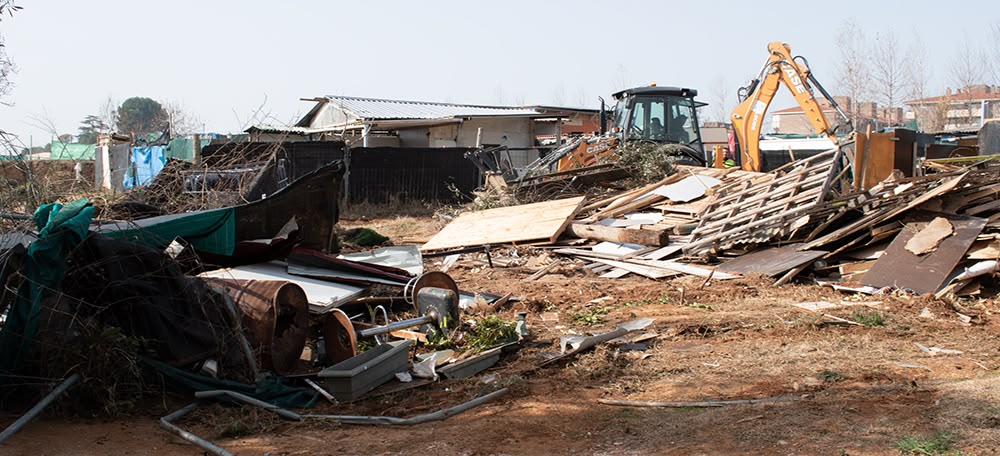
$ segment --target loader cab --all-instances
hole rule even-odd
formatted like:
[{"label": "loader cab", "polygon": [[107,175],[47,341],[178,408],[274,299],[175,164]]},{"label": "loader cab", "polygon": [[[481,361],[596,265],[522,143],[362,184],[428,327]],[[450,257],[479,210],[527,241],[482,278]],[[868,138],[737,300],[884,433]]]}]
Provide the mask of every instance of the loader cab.
[{"label": "loader cab", "polygon": [[628,89],[612,94],[615,102],[611,115],[612,133],[622,141],[646,141],[667,144],[679,144],[686,147],[683,162],[701,165],[706,165],[706,157],[698,125],[697,108],[707,104],[693,100],[697,94],[697,90],[685,88],[648,86]]}]

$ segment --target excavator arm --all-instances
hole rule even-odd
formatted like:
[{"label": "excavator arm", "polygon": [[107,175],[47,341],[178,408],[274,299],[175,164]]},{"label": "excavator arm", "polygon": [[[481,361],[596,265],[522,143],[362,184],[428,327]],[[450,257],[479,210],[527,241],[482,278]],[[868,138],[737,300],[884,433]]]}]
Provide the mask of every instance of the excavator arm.
[{"label": "excavator arm", "polygon": [[832,142],[837,143],[835,128],[830,126],[823,114],[822,110],[813,93],[814,85],[846,121],[847,117],[840,109],[832,98],[813,77],[806,61],[801,57],[792,58],[789,45],[779,42],[773,42],[768,45],[770,55],[758,76],[746,89],[746,93],[741,102],[731,113],[730,117],[741,152],[741,166],[743,170],[761,171],[761,162],[759,139],[765,113],[778,90],[778,86],[783,83],[790,91],[816,131],[827,136]]}]

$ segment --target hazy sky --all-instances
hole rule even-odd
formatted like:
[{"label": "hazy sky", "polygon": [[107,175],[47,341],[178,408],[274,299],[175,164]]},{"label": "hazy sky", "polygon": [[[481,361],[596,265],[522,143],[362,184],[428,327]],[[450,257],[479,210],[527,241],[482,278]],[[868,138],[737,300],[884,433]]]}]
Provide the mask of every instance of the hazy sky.
[{"label": "hazy sky", "polygon": [[[176,103],[203,121],[206,132],[239,132],[249,125],[256,111],[266,124],[291,124],[313,105],[298,99],[333,94],[380,98],[489,104],[557,104],[597,108],[597,96],[649,82],[698,88],[702,101],[718,105],[720,90],[728,90],[727,111],[734,106],[736,89],[761,69],[769,41],[789,42],[794,54],[806,55],[819,81],[836,93],[837,29],[851,17],[870,38],[892,29],[903,48],[919,33],[931,65],[933,93],[951,84],[948,66],[964,42],[986,46],[990,24],[1000,23],[1000,7],[996,1],[852,1],[821,2],[717,1],[472,1],[199,1],[19,0],[24,9],[0,21],[7,52],[18,67],[13,91],[6,100],[12,107],[0,106],[0,129],[17,134],[25,144],[47,144],[50,134],[37,126],[39,119],[49,119],[61,133],[75,133],[83,116],[96,113],[109,97],[118,102],[135,95]],[[774,103],[772,110],[790,106],[790,97]]]}]

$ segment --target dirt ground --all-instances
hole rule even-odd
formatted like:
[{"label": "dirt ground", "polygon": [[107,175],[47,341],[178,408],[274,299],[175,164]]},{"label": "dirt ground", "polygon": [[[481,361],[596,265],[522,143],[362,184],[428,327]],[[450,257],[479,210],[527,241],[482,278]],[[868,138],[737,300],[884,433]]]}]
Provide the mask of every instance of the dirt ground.
[{"label": "dirt ground", "polygon": [[[525,280],[549,258],[528,249],[509,249],[495,254],[498,265],[492,269],[474,255],[467,255],[448,271],[464,290],[512,294],[521,299],[504,308],[500,315],[512,320],[517,312],[526,312],[533,341],[486,372],[469,379],[446,381],[344,405],[319,404],[315,413],[411,416],[458,404],[505,384],[513,393],[447,420],[406,427],[379,427],[284,421],[260,410],[206,406],[178,424],[237,454],[307,455],[318,454],[678,454],[897,455],[905,442],[946,442],[939,454],[997,454],[1000,447],[1000,328],[995,300],[949,301],[907,296],[855,296],[808,284],[773,287],[771,278],[755,277],[710,282],[690,277],[661,281],[632,276],[616,280],[599,278],[570,263],[535,281]],[[157,418],[184,405],[179,399],[169,398],[137,417],[112,421],[41,419],[0,447],[1,454],[24,455],[96,454],[121,455],[198,455],[203,451],[158,428]],[[563,363],[535,369],[546,353],[557,353],[560,336],[608,331],[619,323],[642,317],[654,318],[646,351],[605,345]],[[429,219],[354,221],[354,226],[369,226],[399,242],[421,242],[438,229]],[[627,407],[598,403],[599,398],[648,401],[708,401],[781,397],[780,401],[717,407]],[[824,313],[865,324],[829,323],[833,319],[791,304],[820,301],[844,305]],[[439,269],[438,259],[427,259],[427,269]],[[920,346],[959,351],[926,352]]]}]

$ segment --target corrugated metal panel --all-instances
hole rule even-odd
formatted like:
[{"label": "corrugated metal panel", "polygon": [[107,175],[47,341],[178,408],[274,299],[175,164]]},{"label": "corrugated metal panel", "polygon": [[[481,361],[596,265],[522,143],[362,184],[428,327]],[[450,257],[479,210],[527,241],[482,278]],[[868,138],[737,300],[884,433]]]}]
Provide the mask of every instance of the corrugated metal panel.
[{"label": "corrugated metal panel", "polygon": [[466,105],[430,102],[422,102],[336,96],[327,96],[328,100],[333,104],[363,119],[437,119],[463,117],[488,116],[543,116],[546,115],[534,109],[515,107]]}]

